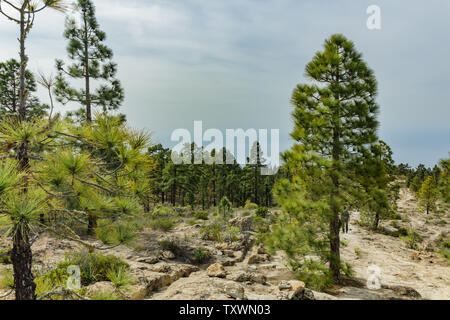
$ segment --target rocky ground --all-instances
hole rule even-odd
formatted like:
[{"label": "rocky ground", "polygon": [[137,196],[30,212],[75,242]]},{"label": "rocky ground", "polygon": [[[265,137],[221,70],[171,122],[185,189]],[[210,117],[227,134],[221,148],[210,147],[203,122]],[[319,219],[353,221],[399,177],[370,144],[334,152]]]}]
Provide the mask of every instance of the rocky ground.
[{"label": "rocky ground", "polygon": [[[405,225],[417,231],[424,239],[419,250],[408,249],[403,240],[387,235],[371,232],[358,225],[358,214],[354,212],[349,234],[343,235],[343,258],[352,264],[355,271],[355,280],[342,287],[337,287],[327,293],[321,293],[310,290],[301,282],[295,280],[295,275],[286,268],[283,254],[268,255],[263,247],[255,245],[254,237],[249,230],[250,217],[239,217],[234,221],[244,232],[240,240],[233,243],[217,243],[200,239],[199,234],[199,225],[190,226],[186,223],[180,223],[173,231],[165,232],[146,229],[140,235],[139,243],[133,248],[122,246],[102,251],[101,254],[113,254],[125,260],[130,266],[135,283],[124,293],[124,298],[132,299],[177,300],[211,300],[224,299],[275,300],[279,299],[290,300],[405,299],[450,299],[450,266],[439,254],[431,251],[439,236],[449,232],[449,224],[436,223],[445,219],[450,224],[448,213],[432,218],[418,212],[413,195],[403,188],[399,205],[399,213],[409,216],[407,222],[399,222],[400,226]],[[44,235],[33,245],[34,263],[37,273],[53,268],[64,259],[65,252],[80,248],[79,244],[72,241],[57,239],[49,235]],[[377,265],[381,271],[381,290],[369,290],[366,285],[370,265]],[[212,256],[202,264],[196,264],[194,250],[200,248],[209,251]],[[115,290],[110,282],[98,282],[88,288],[88,292]],[[175,252],[161,250],[160,241],[169,241],[178,245]],[[0,298],[9,292],[0,289]],[[9,266],[0,264],[0,272]],[[387,229],[392,228],[387,221],[384,225]],[[2,299],[11,299],[14,295],[10,295]],[[8,245],[4,243],[0,248],[4,248]],[[97,241],[98,246],[103,245]]]},{"label": "rocky ground", "polygon": [[[450,299],[450,266],[446,260],[435,251],[439,236],[444,234],[448,238],[450,231],[450,221],[448,213],[434,214],[428,216],[419,210],[413,194],[406,189],[402,189],[399,204],[399,212],[403,217],[408,217],[409,221],[397,221],[399,225],[417,232],[422,236],[423,242],[419,244],[419,250],[409,249],[401,239],[369,231],[358,226],[356,222],[359,218],[358,214],[354,214],[349,234],[342,236],[349,245],[343,249],[343,258],[355,267],[356,276],[364,279],[368,278],[368,266],[377,265],[381,271],[381,280],[383,284],[393,286],[405,286],[413,288],[425,299]],[[393,229],[389,222],[382,223],[387,230]],[[446,220],[446,224],[441,223]]]}]

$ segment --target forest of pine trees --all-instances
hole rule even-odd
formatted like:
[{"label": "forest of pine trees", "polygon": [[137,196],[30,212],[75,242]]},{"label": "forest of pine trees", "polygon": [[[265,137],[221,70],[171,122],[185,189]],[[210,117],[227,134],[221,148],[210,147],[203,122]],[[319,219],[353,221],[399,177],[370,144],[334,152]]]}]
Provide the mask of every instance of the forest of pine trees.
[{"label": "forest of pine trees", "polygon": [[[0,257],[10,257],[14,272],[14,290],[17,301],[38,299],[33,263],[32,244],[44,233],[79,242],[93,252],[100,248],[92,246],[86,239],[114,231],[120,234],[112,245],[126,244],[133,236],[126,222],[164,208],[184,207],[192,211],[216,210],[225,222],[233,208],[279,208],[281,212],[266,230],[263,240],[269,248],[285,252],[290,266],[302,280],[319,288],[341,283],[342,279],[351,276],[351,266],[341,259],[341,213],[345,210],[359,210],[370,229],[377,230],[382,221],[395,213],[401,181],[416,195],[424,212],[432,214],[438,202],[450,202],[450,170],[448,158],[431,169],[421,165],[414,170],[407,164],[394,165],[392,148],[378,136],[378,85],[375,74],[365,61],[353,42],[342,35],[333,35],[326,40],[323,49],[305,66],[309,84],[300,84],[293,90],[292,99],[294,128],[291,135],[295,145],[283,154],[283,164],[276,176],[261,176],[265,158],[255,143],[246,165],[232,164],[174,164],[171,150],[160,144],[152,144],[149,133],[129,127],[125,115],[119,113],[125,93],[117,76],[118,65],[113,62],[113,50],[106,45],[106,33],[100,29],[93,0],[77,0],[78,20],[67,19],[63,36],[67,42],[67,57],[57,57],[55,69],[57,78],[33,74],[28,68],[28,62],[33,53],[27,51],[27,41],[35,27],[39,27],[39,14],[45,10],[67,11],[68,7],[58,0],[20,1],[21,5],[13,7],[13,15],[2,10],[9,2],[0,0],[2,17],[17,25],[20,56],[0,63],[0,217],[6,218],[10,227],[6,236],[11,242],[11,249],[0,253]],[[181,156],[203,154],[209,157],[227,157],[227,149],[206,152],[193,144],[186,145]],[[63,115],[53,112],[55,103],[77,105],[78,109]],[[38,83],[49,92],[49,101],[42,103],[35,95]],[[82,86],[76,88],[76,80],[81,80]]]}]

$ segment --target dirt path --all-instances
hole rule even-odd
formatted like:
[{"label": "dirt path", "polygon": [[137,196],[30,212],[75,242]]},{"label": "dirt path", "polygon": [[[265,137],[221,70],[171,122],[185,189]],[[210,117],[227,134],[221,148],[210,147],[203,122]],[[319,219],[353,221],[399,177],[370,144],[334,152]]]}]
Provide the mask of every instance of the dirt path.
[{"label": "dirt path", "polygon": [[[368,279],[368,266],[377,265],[381,270],[381,284],[406,286],[416,289],[424,299],[450,299],[450,267],[445,260],[436,253],[423,251],[418,252],[407,248],[405,244],[401,239],[367,231],[359,226],[356,222],[359,218],[358,214],[354,214],[349,234],[341,236],[349,245],[343,249],[343,256],[346,261],[351,263],[355,270],[356,276],[364,279]],[[446,225],[430,223],[430,216],[418,212],[414,195],[402,188],[399,204],[399,212],[411,219],[406,224],[412,229],[417,231],[424,239],[423,247],[437,239],[442,232],[449,231],[448,217],[444,217],[447,221]]]}]

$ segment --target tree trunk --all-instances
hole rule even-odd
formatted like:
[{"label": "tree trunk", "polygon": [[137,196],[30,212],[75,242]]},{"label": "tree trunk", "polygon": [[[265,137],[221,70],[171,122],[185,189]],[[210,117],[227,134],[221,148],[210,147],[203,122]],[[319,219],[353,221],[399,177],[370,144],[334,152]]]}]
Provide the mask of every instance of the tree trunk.
[{"label": "tree trunk", "polygon": [[95,228],[97,228],[97,217],[95,215],[91,215],[90,213],[88,220],[88,229],[87,231],[88,235],[92,235],[91,236],[95,234]]},{"label": "tree trunk", "polygon": [[25,52],[25,40],[26,36],[25,31],[25,15],[24,11],[25,7],[22,8],[20,19],[20,77],[19,98],[20,102],[19,107],[19,117],[21,121],[25,121],[26,117],[25,91],[25,76],[27,60]]},{"label": "tree trunk", "polygon": [[[32,272],[32,253],[29,241],[29,229],[25,226],[14,235],[13,240],[13,248],[11,252],[11,257],[14,273],[14,281],[16,300],[36,300],[35,291],[36,287]],[[28,2],[24,1],[20,15],[20,35],[19,39],[20,43],[20,75],[19,98],[19,121],[26,121],[25,86],[25,74],[27,59],[25,52],[25,41],[26,37],[25,22],[25,10]],[[27,143],[23,143],[17,148],[18,171],[23,172],[27,170],[29,166],[29,161],[27,156],[28,148]],[[25,193],[27,182],[25,176],[24,189]],[[21,224],[21,221],[16,222]]]},{"label": "tree trunk", "polygon": [[[335,203],[332,207],[332,217],[330,223],[330,271],[332,272],[333,278],[336,284],[340,283],[340,228],[341,224],[339,212],[339,208]],[[333,160],[332,179],[333,185],[332,204],[339,196],[339,190],[340,186],[338,174],[339,170],[338,166],[340,158],[340,139],[339,128],[335,128],[333,135],[333,154],[332,156]]]},{"label": "tree trunk", "polygon": [[85,80],[86,102],[86,118],[87,122],[92,122],[91,98],[90,89],[90,84],[89,63],[89,45],[88,26],[86,12],[83,12],[84,23],[85,29],[84,49],[85,59]]},{"label": "tree trunk", "polygon": [[14,283],[16,300],[36,300],[35,292],[36,286],[32,272],[32,252],[28,237],[28,230],[25,230],[23,235],[21,232],[17,232],[13,240],[13,248],[11,252],[11,259],[13,264],[14,274]]},{"label": "tree trunk", "polygon": [[378,212],[377,212],[375,216],[374,226],[374,230],[378,230],[379,223],[380,219],[380,216]]},{"label": "tree trunk", "polygon": [[340,225],[341,225],[339,217],[339,211],[338,213],[336,209],[333,209],[333,215],[332,219],[330,223],[330,255],[331,253],[330,262],[330,269],[332,273],[335,283],[340,283]]},{"label": "tree trunk", "polygon": [[259,205],[260,205],[258,197],[258,165],[255,166],[254,177],[255,181],[254,182],[254,199],[256,204]]},{"label": "tree trunk", "polygon": [[215,163],[213,163],[213,171],[212,188],[213,188],[212,192],[213,198],[213,206],[215,207],[217,206],[216,199],[216,170]]}]

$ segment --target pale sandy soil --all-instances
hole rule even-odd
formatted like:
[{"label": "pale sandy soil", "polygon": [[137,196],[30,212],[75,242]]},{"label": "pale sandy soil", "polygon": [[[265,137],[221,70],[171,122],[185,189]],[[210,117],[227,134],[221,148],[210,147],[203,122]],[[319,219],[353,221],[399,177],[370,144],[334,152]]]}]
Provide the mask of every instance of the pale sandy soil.
[{"label": "pale sandy soil", "polygon": [[[367,279],[369,265],[377,265],[381,270],[381,283],[388,285],[402,285],[416,289],[424,299],[450,299],[450,267],[447,263],[438,253],[428,252],[424,250],[426,246],[436,240],[442,232],[450,232],[448,213],[440,216],[438,220],[419,211],[413,194],[402,188],[399,204],[399,211],[402,215],[406,215],[411,221],[405,224],[401,223],[411,229],[415,230],[424,238],[424,242],[420,245],[422,250],[418,251],[409,249],[401,239],[376,233],[370,232],[360,227],[355,222],[358,218],[358,213],[353,215],[350,233],[341,237],[348,242],[348,247],[343,248],[343,258],[352,264],[358,277]],[[447,220],[447,225],[441,225],[432,222],[443,219]],[[354,252],[357,248],[361,253],[360,257]]]}]

